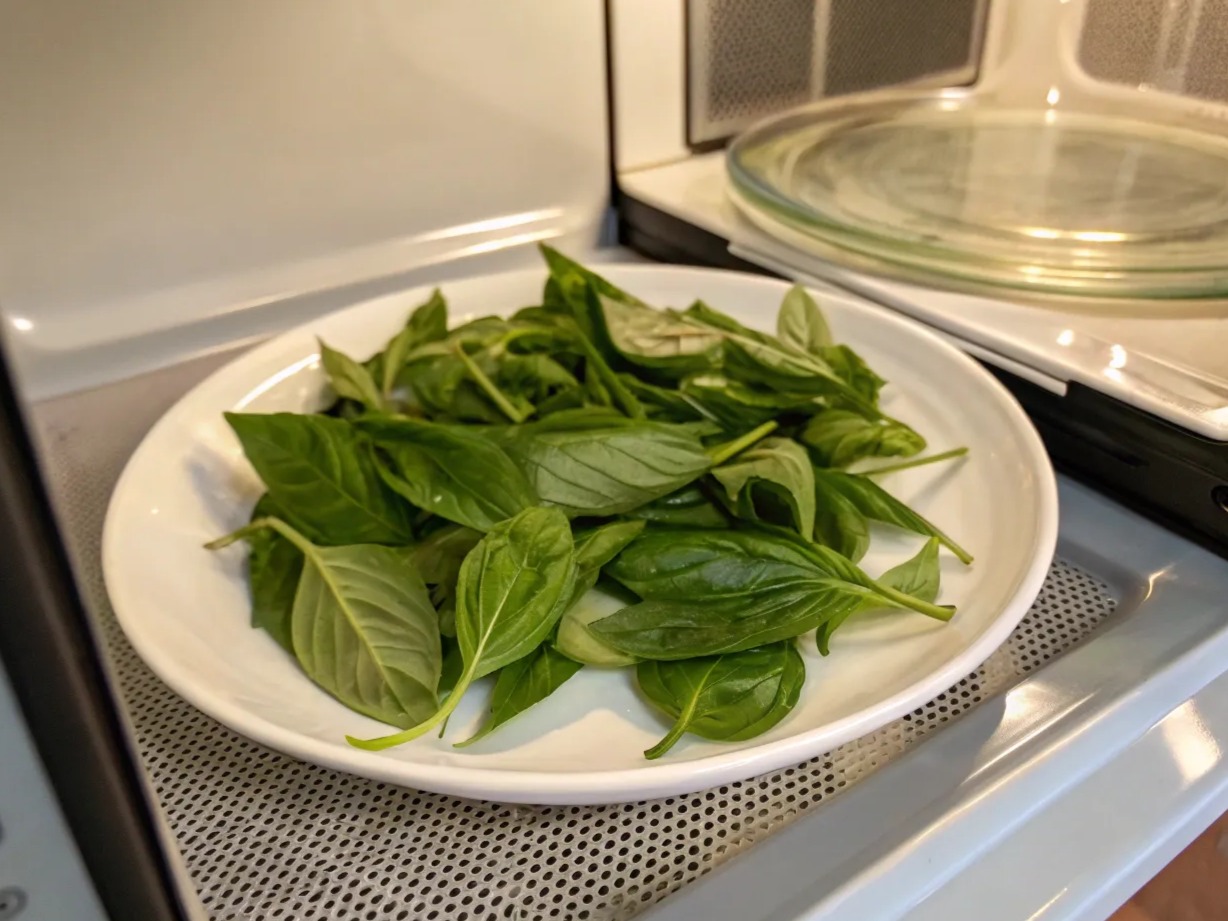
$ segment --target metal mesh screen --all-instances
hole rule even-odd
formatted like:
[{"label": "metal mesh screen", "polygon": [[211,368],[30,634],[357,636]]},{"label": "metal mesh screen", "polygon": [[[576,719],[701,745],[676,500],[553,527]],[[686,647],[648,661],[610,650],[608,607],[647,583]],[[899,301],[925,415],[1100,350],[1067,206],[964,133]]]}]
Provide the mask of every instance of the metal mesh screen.
[{"label": "metal mesh screen", "polygon": [[1177,94],[1224,102],[1228,100],[1228,0],[1087,0],[1079,47],[1079,65],[1091,76],[1102,81],[1134,87],[1143,86]]},{"label": "metal mesh screen", "polygon": [[689,0],[687,7],[689,110],[689,140],[697,146],[730,136],[759,118],[823,97],[914,81],[955,84],[972,82],[977,70],[986,0],[773,0]]},{"label": "metal mesh screen", "polygon": [[1055,563],[1035,606],[1008,641],[985,665],[928,704],[885,728],[796,767],[689,796],[610,807],[527,807],[468,801],[393,787],[298,762],[249,742],[189,706],[155,678],[128,646],[105,602],[97,553],[106,500],[119,470],[147,426],[203,369],[199,367],[151,376],[44,406],[39,414],[52,483],[76,552],[83,588],[96,606],[143,761],[202,899],[214,919],[473,921],[477,919],[627,919],[861,780],[946,722],[952,721],[1083,639],[1115,609],[1108,589],[1092,575],[1064,562]]}]

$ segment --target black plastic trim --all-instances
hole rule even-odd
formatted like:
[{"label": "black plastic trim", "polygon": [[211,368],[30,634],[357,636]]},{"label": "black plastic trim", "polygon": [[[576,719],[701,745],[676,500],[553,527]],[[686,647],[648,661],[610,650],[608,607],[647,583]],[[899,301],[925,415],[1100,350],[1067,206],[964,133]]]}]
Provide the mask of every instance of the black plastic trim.
[{"label": "black plastic trim", "polygon": [[117,921],[185,921],[187,915],[178,895],[136,761],[131,749],[92,633],[56,523],[6,364],[0,355],[0,556],[4,561],[0,585],[5,607],[0,620],[0,657],[56,797],[106,913]]}]

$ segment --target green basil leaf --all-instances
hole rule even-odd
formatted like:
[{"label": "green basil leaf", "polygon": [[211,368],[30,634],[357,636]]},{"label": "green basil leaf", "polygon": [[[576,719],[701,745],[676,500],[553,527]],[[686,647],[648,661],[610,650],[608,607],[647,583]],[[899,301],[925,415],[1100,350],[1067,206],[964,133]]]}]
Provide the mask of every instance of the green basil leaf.
[{"label": "green basil leaf", "polygon": [[384,407],[384,399],[367,368],[348,356],[327,346],[322,340],[318,340],[322,366],[335,393],[340,397],[358,402],[369,410],[378,411]]},{"label": "green basil leaf", "polygon": [[556,360],[545,354],[535,353],[526,355],[510,354],[500,359],[495,372],[495,381],[499,386],[532,402],[546,398],[561,390],[567,390],[581,386],[574,375]]},{"label": "green basil leaf", "polygon": [[591,624],[608,616],[636,601],[633,595],[621,586],[608,580],[604,580],[577,597],[564,613],[552,643],[559,652],[578,662],[599,667],[615,668],[636,664],[639,659],[616,650],[606,644],[588,628]]},{"label": "green basil leaf", "polygon": [[809,449],[814,462],[820,467],[846,467],[859,460],[870,457],[912,457],[927,447],[925,439],[909,427],[894,420],[870,420],[855,412],[834,408],[825,410],[811,418],[798,437]]},{"label": "green basil leaf", "polygon": [[796,531],[808,541],[813,535],[815,519],[815,489],[813,468],[805,449],[789,438],[766,438],[736,456],[733,461],[713,470],[712,475],[724,486],[732,502],[745,504],[753,514],[756,491],[774,492],[789,506]]},{"label": "green basil leaf", "polygon": [[823,349],[819,355],[836,374],[852,391],[858,395],[864,405],[876,406],[879,393],[886,381],[876,374],[855,351],[845,345],[837,345]]},{"label": "green basil leaf", "polygon": [[816,488],[814,540],[832,549],[854,562],[860,561],[870,546],[869,522],[856,504],[841,492],[820,482],[816,477]]},{"label": "green basil leaf", "polygon": [[458,748],[466,747],[485,737],[512,718],[548,697],[579,671],[583,666],[557,651],[548,644],[543,644],[528,655],[500,669],[492,695],[489,716],[479,731],[468,739],[454,746]]},{"label": "green basil leaf", "polygon": [[361,544],[366,543],[399,545],[411,543],[410,507],[383,482],[376,465],[371,445],[349,422],[324,416],[287,413],[265,414],[225,413],[225,417],[240,440],[244,452],[289,524],[317,543],[331,545]]},{"label": "green basil leaf", "polygon": [[731,379],[722,374],[710,372],[685,378],[680,384],[680,392],[684,398],[706,416],[719,422],[726,431],[746,431],[785,413],[800,412],[816,412],[823,408],[813,394],[795,394],[766,390]]},{"label": "green basil leaf", "polygon": [[404,328],[391,339],[384,350],[380,368],[381,375],[380,380],[383,393],[387,395],[391,393],[409,355],[420,346],[441,340],[447,335],[447,308],[445,299],[439,289],[435,289],[427,300],[412,312]]},{"label": "green basil leaf", "polygon": [[593,286],[588,291],[588,307],[599,342],[604,339],[618,356],[631,364],[676,378],[717,367],[720,362],[720,352],[724,336],[690,320],[685,315],[672,311],[660,311],[637,302],[602,294]]},{"label": "green basil leaf", "polygon": [[854,564],[828,548],[763,533],[671,530],[648,531],[634,541],[603,571],[645,600],[589,625],[600,640],[619,651],[645,659],[673,660],[742,650],[802,635],[830,618],[873,604],[879,607],[906,607],[946,621],[954,612],[875,582]]},{"label": "green basil leaf", "polygon": [[691,434],[671,425],[616,418],[601,414],[585,418],[586,413],[557,413],[543,420],[520,427],[506,445],[508,453],[521,467],[542,501],[561,508],[571,515],[613,515],[631,510],[691,482],[706,471],[711,461],[701,442]]},{"label": "green basil leaf", "polygon": [[449,520],[483,532],[538,502],[538,498],[529,482],[500,446],[482,434],[465,427],[444,425],[405,418],[368,417],[356,423],[373,438],[380,453],[379,469],[389,486],[418,506]]},{"label": "green basil leaf", "polygon": [[[275,530],[266,528],[257,528],[245,537],[249,545],[248,569],[252,600],[252,626],[266,630],[285,650],[293,653],[290,623],[295,597],[303,566],[303,554],[288,540]],[[252,514],[252,521],[281,514],[267,493],[256,504]]]},{"label": "green basil leaf", "polygon": [[879,584],[889,586],[914,597],[931,602],[935,601],[940,589],[940,568],[938,551],[939,543],[937,537],[930,537],[914,557],[888,570],[876,580]]},{"label": "green basil leaf", "polygon": [[785,294],[777,318],[777,335],[782,342],[800,350],[813,353],[835,344],[830,329],[819,307],[806,289],[796,284]]},{"label": "green basil leaf", "polygon": [[972,562],[973,557],[929,521],[892,496],[866,476],[816,468],[815,477],[818,490],[818,502],[821,507],[825,496],[840,495],[847,499],[866,518],[888,524],[926,536],[934,536],[963,563],[968,564]]},{"label": "green basil leaf", "polygon": [[713,740],[738,741],[756,737],[779,723],[796,706],[805,677],[804,663],[791,641],[736,653],[671,662],[646,661],[637,666],[637,681],[646,698],[674,719],[674,725],[662,740],[643,754],[653,760],[663,755],[687,732]]},{"label": "green basil leaf", "polygon": [[457,590],[457,641],[464,660],[464,669],[449,697],[432,717],[403,732],[371,740],[348,739],[353,745],[369,750],[381,750],[417,738],[446,720],[472,682],[529,654],[551,633],[571,599],[575,580],[573,540],[566,516],[557,509],[532,507],[493,527],[462,563]]},{"label": "green basil leaf", "polygon": [[645,599],[694,602],[744,598],[760,590],[811,584],[816,578],[828,578],[859,585],[868,589],[875,588],[873,581],[852,563],[829,549],[754,531],[722,531],[687,529],[649,529],[629,544],[612,562],[603,567],[606,574]]},{"label": "green basil leaf", "polygon": [[463,560],[483,536],[480,531],[457,525],[449,524],[430,534],[412,547],[412,559],[418,571],[430,589],[432,602],[439,611],[441,631],[444,635],[455,636],[454,616],[456,583]]},{"label": "green basil leaf", "polygon": [[674,492],[627,512],[627,517],[678,527],[722,529],[730,527],[732,518],[725,510],[700,483],[692,483]]},{"label": "green basil leaf", "polygon": [[[937,538],[930,538],[915,556],[885,572],[877,581],[881,585],[887,586],[925,601],[935,602],[940,586],[940,571],[938,553],[939,544]],[[857,611],[850,611],[826,621],[817,628],[816,641],[820,653],[825,656],[829,654],[831,637],[835,630]],[[879,608],[883,606],[876,598],[867,608]]]},{"label": "green basil leaf", "polygon": [[620,521],[578,531],[574,535],[574,546],[576,569],[576,578],[573,600],[577,599],[596,584],[602,568],[612,560],[627,546],[642,533],[647,522],[643,521]]},{"label": "green basil leaf", "polygon": [[280,519],[266,517],[210,546],[220,547],[261,529],[271,528],[295,546],[303,556],[303,566],[293,606],[290,625],[293,651],[305,673],[319,686],[353,710],[395,726],[408,728],[434,712],[442,658],[436,613],[406,549],[373,545],[318,547]]}]

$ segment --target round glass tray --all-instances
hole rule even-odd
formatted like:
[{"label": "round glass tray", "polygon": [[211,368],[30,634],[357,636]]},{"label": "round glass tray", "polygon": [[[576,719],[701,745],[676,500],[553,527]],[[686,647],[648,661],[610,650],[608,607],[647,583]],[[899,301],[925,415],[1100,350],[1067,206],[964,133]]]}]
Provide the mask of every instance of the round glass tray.
[{"label": "round glass tray", "polygon": [[1003,109],[980,102],[973,96],[946,91],[819,104],[761,124],[733,141],[727,163],[739,205],[761,211],[828,245],[936,277],[1067,295],[1124,298],[1202,298],[1228,294],[1228,139],[1184,129],[1056,109]]}]

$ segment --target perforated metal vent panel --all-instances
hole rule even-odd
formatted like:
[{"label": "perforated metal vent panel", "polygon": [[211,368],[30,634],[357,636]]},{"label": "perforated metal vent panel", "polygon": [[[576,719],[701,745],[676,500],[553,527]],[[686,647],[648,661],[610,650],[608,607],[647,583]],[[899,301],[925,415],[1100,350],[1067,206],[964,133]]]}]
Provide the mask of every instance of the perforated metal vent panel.
[{"label": "perforated metal vent panel", "polygon": [[1089,75],[1104,81],[1134,87],[1142,86],[1220,102],[1228,102],[1228,56],[1223,52],[1228,45],[1228,0],[1088,0],[1080,38],[1079,62]]},{"label": "perforated metal vent panel", "polygon": [[689,114],[688,135],[691,145],[702,145],[732,135],[754,121],[784,109],[829,96],[916,81],[932,84],[961,84],[973,82],[978,66],[987,0],[774,0],[687,0]]},{"label": "perforated metal vent panel", "polygon": [[980,669],[928,704],[881,730],[795,768],[690,796],[610,807],[512,807],[415,792],[302,764],[243,739],[187,705],[157,680],[129,648],[104,600],[97,550],[107,496],[123,462],[150,421],[202,370],[181,376],[153,376],[44,407],[41,419],[55,491],[78,556],[82,584],[97,606],[119,687],[130,711],[141,756],[202,899],[214,919],[380,919],[459,919],[628,919],[882,767],[928,733],[965,713],[1080,641],[1113,612],[1115,602],[1102,582],[1068,563],[1055,563],[1037,603],[1004,647]]}]

